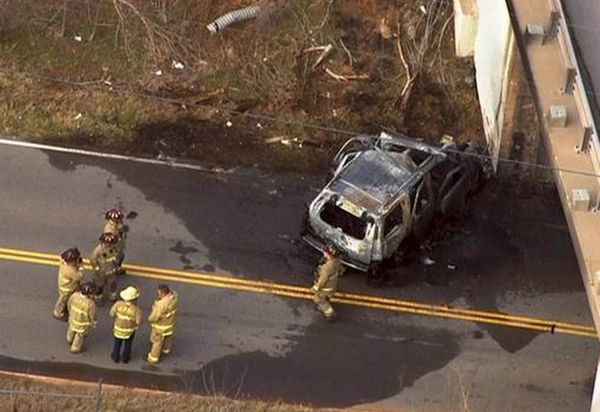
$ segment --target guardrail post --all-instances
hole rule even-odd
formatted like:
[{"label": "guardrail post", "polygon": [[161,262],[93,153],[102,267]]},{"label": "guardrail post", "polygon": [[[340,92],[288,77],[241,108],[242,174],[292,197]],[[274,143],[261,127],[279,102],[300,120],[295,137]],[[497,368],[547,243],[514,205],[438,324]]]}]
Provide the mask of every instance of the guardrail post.
[{"label": "guardrail post", "polygon": [[576,152],[579,153],[588,153],[590,147],[591,139],[591,138],[593,134],[593,129],[590,127],[585,127],[583,131],[583,135],[578,146],[576,146]]},{"label": "guardrail post", "polygon": [[97,393],[95,399],[95,412],[100,412],[101,405],[102,401],[102,378],[100,378],[98,382],[98,388]]},{"label": "guardrail post", "polygon": [[550,17],[550,23],[548,27],[545,31],[545,32],[544,36],[542,40],[542,44],[544,44],[549,40],[553,39],[557,36],[558,32],[558,22],[560,18],[560,13],[557,11],[552,11]]},{"label": "guardrail post", "polygon": [[575,69],[573,68],[568,68],[567,71],[567,75],[564,88],[562,90],[562,94],[569,95],[573,93],[575,81],[577,73]]}]

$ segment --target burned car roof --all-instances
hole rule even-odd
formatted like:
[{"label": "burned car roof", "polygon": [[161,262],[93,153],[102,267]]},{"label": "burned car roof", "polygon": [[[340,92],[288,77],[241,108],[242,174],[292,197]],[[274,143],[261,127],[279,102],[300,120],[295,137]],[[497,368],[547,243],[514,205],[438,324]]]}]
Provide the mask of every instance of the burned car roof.
[{"label": "burned car roof", "polygon": [[380,149],[371,149],[360,153],[331,181],[328,187],[331,191],[337,193],[352,203],[370,212],[380,213],[389,203],[395,200],[416,169],[416,165],[405,153],[384,151]]}]

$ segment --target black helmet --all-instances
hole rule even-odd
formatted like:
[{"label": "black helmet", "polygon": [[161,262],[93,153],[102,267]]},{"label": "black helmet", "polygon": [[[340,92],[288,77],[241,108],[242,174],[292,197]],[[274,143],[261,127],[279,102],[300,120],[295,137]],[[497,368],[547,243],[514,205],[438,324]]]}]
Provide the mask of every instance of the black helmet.
[{"label": "black helmet", "polygon": [[106,220],[117,221],[122,221],[124,217],[124,213],[121,209],[115,208],[106,212],[105,217]]},{"label": "black helmet", "polygon": [[80,290],[82,294],[87,296],[94,295],[95,293],[95,285],[91,282],[87,281],[89,282],[85,282],[81,285]]},{"label": "black helmet", "polygon": [[79,250],[75,247],[66,250],[61,254],[61,258],[67,263],[79,263],[81,259],[81,255]]},{"label": "black helmet", "polygon": [[100,242],[110,245],[116,244],[118,240],[117,236],[111,233],[104,233],[99,237]]}]

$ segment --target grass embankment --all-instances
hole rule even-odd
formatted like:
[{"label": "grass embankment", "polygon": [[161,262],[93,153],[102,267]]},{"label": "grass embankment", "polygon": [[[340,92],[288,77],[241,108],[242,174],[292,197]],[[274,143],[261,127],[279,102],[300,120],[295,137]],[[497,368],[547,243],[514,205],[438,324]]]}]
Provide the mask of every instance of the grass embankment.
[{"label": "grass embankment", "polygon": [[[239,24],[212,36],[204,26],[219,15],[251,2],[236,0],[174,3],[170,8],[163,2],[104,0],[93,1],[8,0],[0,18],[0,134],[79,147],[145,155],[193,159],[211,166],[230,167],[241,166],[309,172],[325,169],[335,149],[348,135],[308,127],[307,123],[365,133],[377,133],[383,127],[403,131],[417,137],[434,138],[448,133],[459,139],[481,136],[481,123],[470,63],[454,57],[451,0],[428,0],[426,15],[420,10],[421,0],[335,2],[304,0],[293,2],[266,0],[266,12],[257,19]],[[172,98],[175,102],[162,102],[138,96],[142,94]],[[279,121],[243,117],[238,114],[265,114]],[[409,94],[401,95],[409,76],[416,76]],[[326,45],[332,49],[322,56]],[[48,78],[66,80],[56,83]]]},{"label": "grass embankment", "polygon": [[[229,399],[219,395],[208,397],[186,394],[162,392],[138,389],[131,389],[108,385],[103,385],[100,411],[107,412],[152,411],[189,412],[205,411],[220,412],[236,412],[240,411],[255,412],[303,412],[316,411],[317,409],[296,405],[288,405],[277,402],[262,402],[258,401]],[[65,397],[35,395],[33,392],[72,395],[79,396],[83,395],[96,396],[98,389],[98,385],[48,378],[31,378],[22,376],[6,374],[0,374],[0,388],[30,392],[26,395],[0,394],[0,412],[39,412],[96,411],[96,402],[92,399],[81,399]]]}]

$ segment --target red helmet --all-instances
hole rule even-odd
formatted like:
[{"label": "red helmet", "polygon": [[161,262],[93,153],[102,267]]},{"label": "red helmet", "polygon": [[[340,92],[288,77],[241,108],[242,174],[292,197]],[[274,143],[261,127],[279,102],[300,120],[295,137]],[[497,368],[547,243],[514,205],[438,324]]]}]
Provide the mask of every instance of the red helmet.
[{"label": "red helmet", "polygon": [[115,235],[111,233],[103,233],[100,237],[99,239],[102,243],[110,245],[117,243],[118,239],[119,238]]},{"label": "red helmet", "polygon": [[124,212],[120,209],[114,208],[105,213],[105,218],[106,220],[119,221],[123,220],[124,216]]},{"label": "red helmet", "polygon": [[67,263],[77,263],[81,260],[81,256],[80,252],[77,248],[73,247],[66,250],[61,254],[61,258]]},{"label": "red helmet", "polygon": [[95,293],[95,286],[93,283],[88,281],[89,282],[85,282],[80,286],[80,290],[82,294],[87,296],[94,295]]}]

